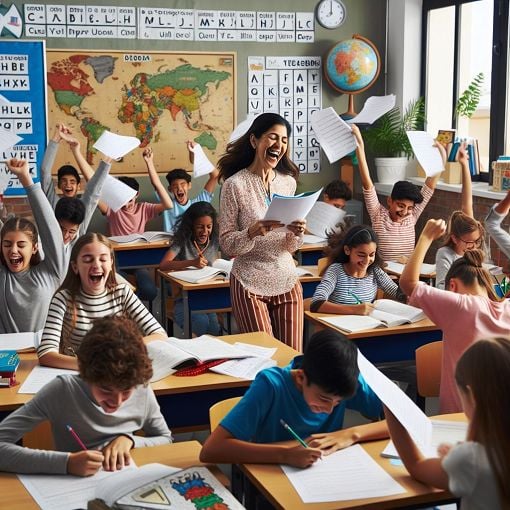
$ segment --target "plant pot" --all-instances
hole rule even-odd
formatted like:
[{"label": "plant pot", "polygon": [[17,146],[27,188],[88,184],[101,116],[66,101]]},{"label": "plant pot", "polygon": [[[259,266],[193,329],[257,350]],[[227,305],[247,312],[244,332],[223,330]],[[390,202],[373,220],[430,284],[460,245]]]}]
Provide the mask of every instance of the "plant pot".
[{"label": "plant pot", "polygon": [[377,178],[379,183],[393,184],[398,181],[406,179],[406,167],[409,160],[405,157],[395,157],[393,158],[375,158],[375,162],[377,173]]}]

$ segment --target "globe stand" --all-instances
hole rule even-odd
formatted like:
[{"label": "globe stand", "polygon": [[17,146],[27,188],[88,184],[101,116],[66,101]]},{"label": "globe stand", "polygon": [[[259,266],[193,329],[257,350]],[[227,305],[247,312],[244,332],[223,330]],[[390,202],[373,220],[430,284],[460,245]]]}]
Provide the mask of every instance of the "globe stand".
[{"label": "globe stand", "polygon": [[356,116],[357,114],[354,109],[354,94],[347,94],[348,96],[348,110],[340,115],[343,120],[349,120]]}]

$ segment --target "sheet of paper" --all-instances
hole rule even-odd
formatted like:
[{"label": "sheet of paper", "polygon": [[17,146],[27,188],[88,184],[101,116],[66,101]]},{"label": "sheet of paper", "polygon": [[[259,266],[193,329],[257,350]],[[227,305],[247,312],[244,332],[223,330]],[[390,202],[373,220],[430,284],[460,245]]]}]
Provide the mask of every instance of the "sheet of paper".
[{"label": "sheet of paper", "polygon": [[286,197],[278,195],[274,195],[264,217],[265,220],[272,220],[279,221],[285,225],[287,225],[295,221],[304,219],[308,214],[322,192],[322,188],[316,192],[295,196]]},{"label": "sheet of paper", "polygon": [[354,151],[357,145],[350,126],[342,119],[338,115],[332,107],[316,111],[311,116],[311,125],[322,149],[325,153],[330,163],[333,163]]},{"label": "sheet of paper", "polygon": [[[405,266],[406,265],[401,263],[390,261],[385,261],[385,270],[401,275]],[[420,275],[433,275],[436,271],[436,265],[432,264],[422,263],[420,269]]]},{"label": "sheet of paper", "polygon": [[213,164],[207,157],[201,145],[196,142],[191,149],[194,155],[193,162],[193,177],[195,178],[211,173],[215,168]]},{"label": "sheet of paper", "polygon": [[392,381],[383,374],[358,350],[358,365],[360,372],[367,383],[380,399],[391,411],[409,433],[420,449],[425,454],[431,443],[432,433],[432,424],[430,420],[402,390]]},{"label": "sheet of paper", "polygon": [[396,96],[393,94],[385,96],[372,96],[367,99],[360,113],[353,118],[346,121],[347,123],[362,124],[372,124],[395,106]]},{"label": "sheet of paper", "polygon": [[241,137],[247,132],[254,120],[258,115],[252,114],[254,113],[249,113],[246,118],[246,119],[239,123],[234,130],[230,135],[229,139],[229,143],[233,142]]},{"label": "sheet of paper", "polygon": [[326,239],[329,233],[334,232],[337,228],[344,220],[346,212],[343,210],[321,201],[317,201],[313,206],[306,218],[306,228],[310,234]]},{"label": "sheet of paper", "polygon": [[240,360],[230,360],[210,368],[211,371],[217,373],[225,375],[249,380],[253,380],[258,373],[263,370],[277,365],[276,360],[259,357],[251,357]]},{"label": "sheet of paper", "polygon": [[41,331],[35,333],[33,332],[12,333],[4,334],[0,334],[0,349],[9,350],[9,349],[16,350],[21,350],[26,349],[33,348],[37,347],[38,342],[37,337],[43,332]]},{"label": "sheet of paper", "polygon": [[433,176],[444,171],[444,166],[442,158],[438,148],[434,146],[435,142],[431,135],[423,131],[406,131],[407,135],[411,144],[414,153],[416,158],[425,172],[427,177]]},{"label": "sheet of paper", "polygon": [[[70,475],[17,475],[21,482],[42,510],[58,510],[81,509],[87,508],[87,502],[95,498],[96,485],[102,480],[115,475],[115,472],[109,472],[101,470],[91,477],[78,477]],[[130,471],[137,468],[132,461],[131,467],[123,468]]]},{"label": "sheet of paper", "polygon": [[334,501],[341,501],[375,497],[381,497],[404,493],[405,489],[399,484],[381,467],[370,456],[360,445],[355,445],[336,452],[328,456],[324,456],[310,468],[301,469],[283,465],[282,468],[304,503],[316,503]]},{"label": "sheet of paper", "polygon": [[325,247],[327,243],[325,238],[311,234],[304,234],[303,239],[303,243],[306,244],[323,244]]},{"label": "sheet of paper", "polygon": [[[15,145],[22,141],[22,138],[15,133],[7,130],[0,126],[0,151],[6,151],[10,149]],[[0,100],[0,108],[2,103]]]},{"label": "sheet of paper", "polygon": [[140,140],[136,137],[120,135],[109,131],[104,131],[95,143],[93,148],[116,160],[129,153],[140,145]]},{"label": "sheet of paper", "polygon": [[67,375],[78,374],[77,371],[62,369],[58,368],[44,367],[37,364],[32,370],[26,379],[20,387],[17,393],[24,394],[35,394],[46,384],[59,375]]},{"label": "sheet of paper", "polygon": [[235,342],[235,346],[250,354],[254,356],[265,358],[270,358],[277,352],[277,348],[264,347],[262,346],[240,342]]},{"label": "sheet of paper", "polygon": [[107,176],[102,189],[100,200],[108,205],[113,211],[117,211],[136,195],[137,191],[129,186],[110,175]]}]

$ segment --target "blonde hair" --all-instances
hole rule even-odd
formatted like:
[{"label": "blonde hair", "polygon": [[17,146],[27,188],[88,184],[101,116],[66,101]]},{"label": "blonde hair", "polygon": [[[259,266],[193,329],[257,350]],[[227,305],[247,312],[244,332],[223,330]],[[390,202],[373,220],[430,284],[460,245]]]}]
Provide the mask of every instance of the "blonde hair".
[{"label": "blonde hair", "polygon": [[474,342],[463,354],[456,365],[455,378],[460,391],[468,392],[470,388],[475,403],[473,416],[470,425],[468,439],[478,442],[484,446],[499,492],[501,508],[510,508],[510,433],[510,399],[507,387],[510,379],[510,339],[502,337],[484,339]]}]

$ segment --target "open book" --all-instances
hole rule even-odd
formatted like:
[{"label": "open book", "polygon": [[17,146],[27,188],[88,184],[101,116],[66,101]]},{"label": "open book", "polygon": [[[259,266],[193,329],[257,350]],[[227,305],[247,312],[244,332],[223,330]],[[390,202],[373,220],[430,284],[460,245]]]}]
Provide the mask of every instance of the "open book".
[{"label": "open book", "polygon": [[207,335],[203,335],[193,339],[179,339],[171,337],[165,340],[158,340],[151,342],[147,345],[148,354],[152,361],[153,369],[153,375],[151,382],[162,379],[176,371],[177,369],[196,364],[219,359],[238,359],[250,357],[251,354],[233,345],[213,337]]},{"label": "open book", "polygon": [[[127,510],[144,509],[159,509],[164,510],[172,508],[222,508],[236,510],[244,508],[233,496],[212,474],[206,467],[194,467],[182,470],[161,464],[148,464],[136,469],[122,470],[100,481],[96,488],[95,494],[97,499],[104,501],[108,507]],[[100,508],[93,503],[92,508]],[[205,498],[209,504],[204,506]]]},{"label": "open book", "polygon": [[109,237],[110,240],[117,243],[122,243],[120,244],[142,241],[150,242],[155,241],[170,241],[172,237],[172,234],[168,232],[156,231],[149,231],[142,233],[135,233],[127,235],[117,236],[113,236]]},{"label": "open book", "polygon": [[207,266],[200,269],[190,269],[179,271],[173,271],[169,274],[180,280],[191,283],[201,283],[209,280],[213,280],[219,277],[227,278],[229,277],[233,262],[232,260],[216,259],[211,266]]},{"label": "open book", "polygon": [[4,334],[0,334],[0,349],[5,349],[24,350],[37,348],[41,340],[42,334],[42,330],[35,332],[8,333]]},{"label": "open book", "polygon": [[[398,275],[401,275],[406,265],[401,263],[390,261],[386,261],[384,269],[388,272]],[[434,276],[436,271],[436,265],[434,264],[422,263],[420,269],[420,275],[427,276]]]},{"label": "open book", "polygon": [[375,308],[368,316],[358,315],[340,315],[332,317],[324,317],[323,320],[346,332],[351,333],[381,327],[392,327],[408,323],[413,323],[425,318],[425,314],[421,309],[395,301],[387,299],[381,299],[374,303]]}]

